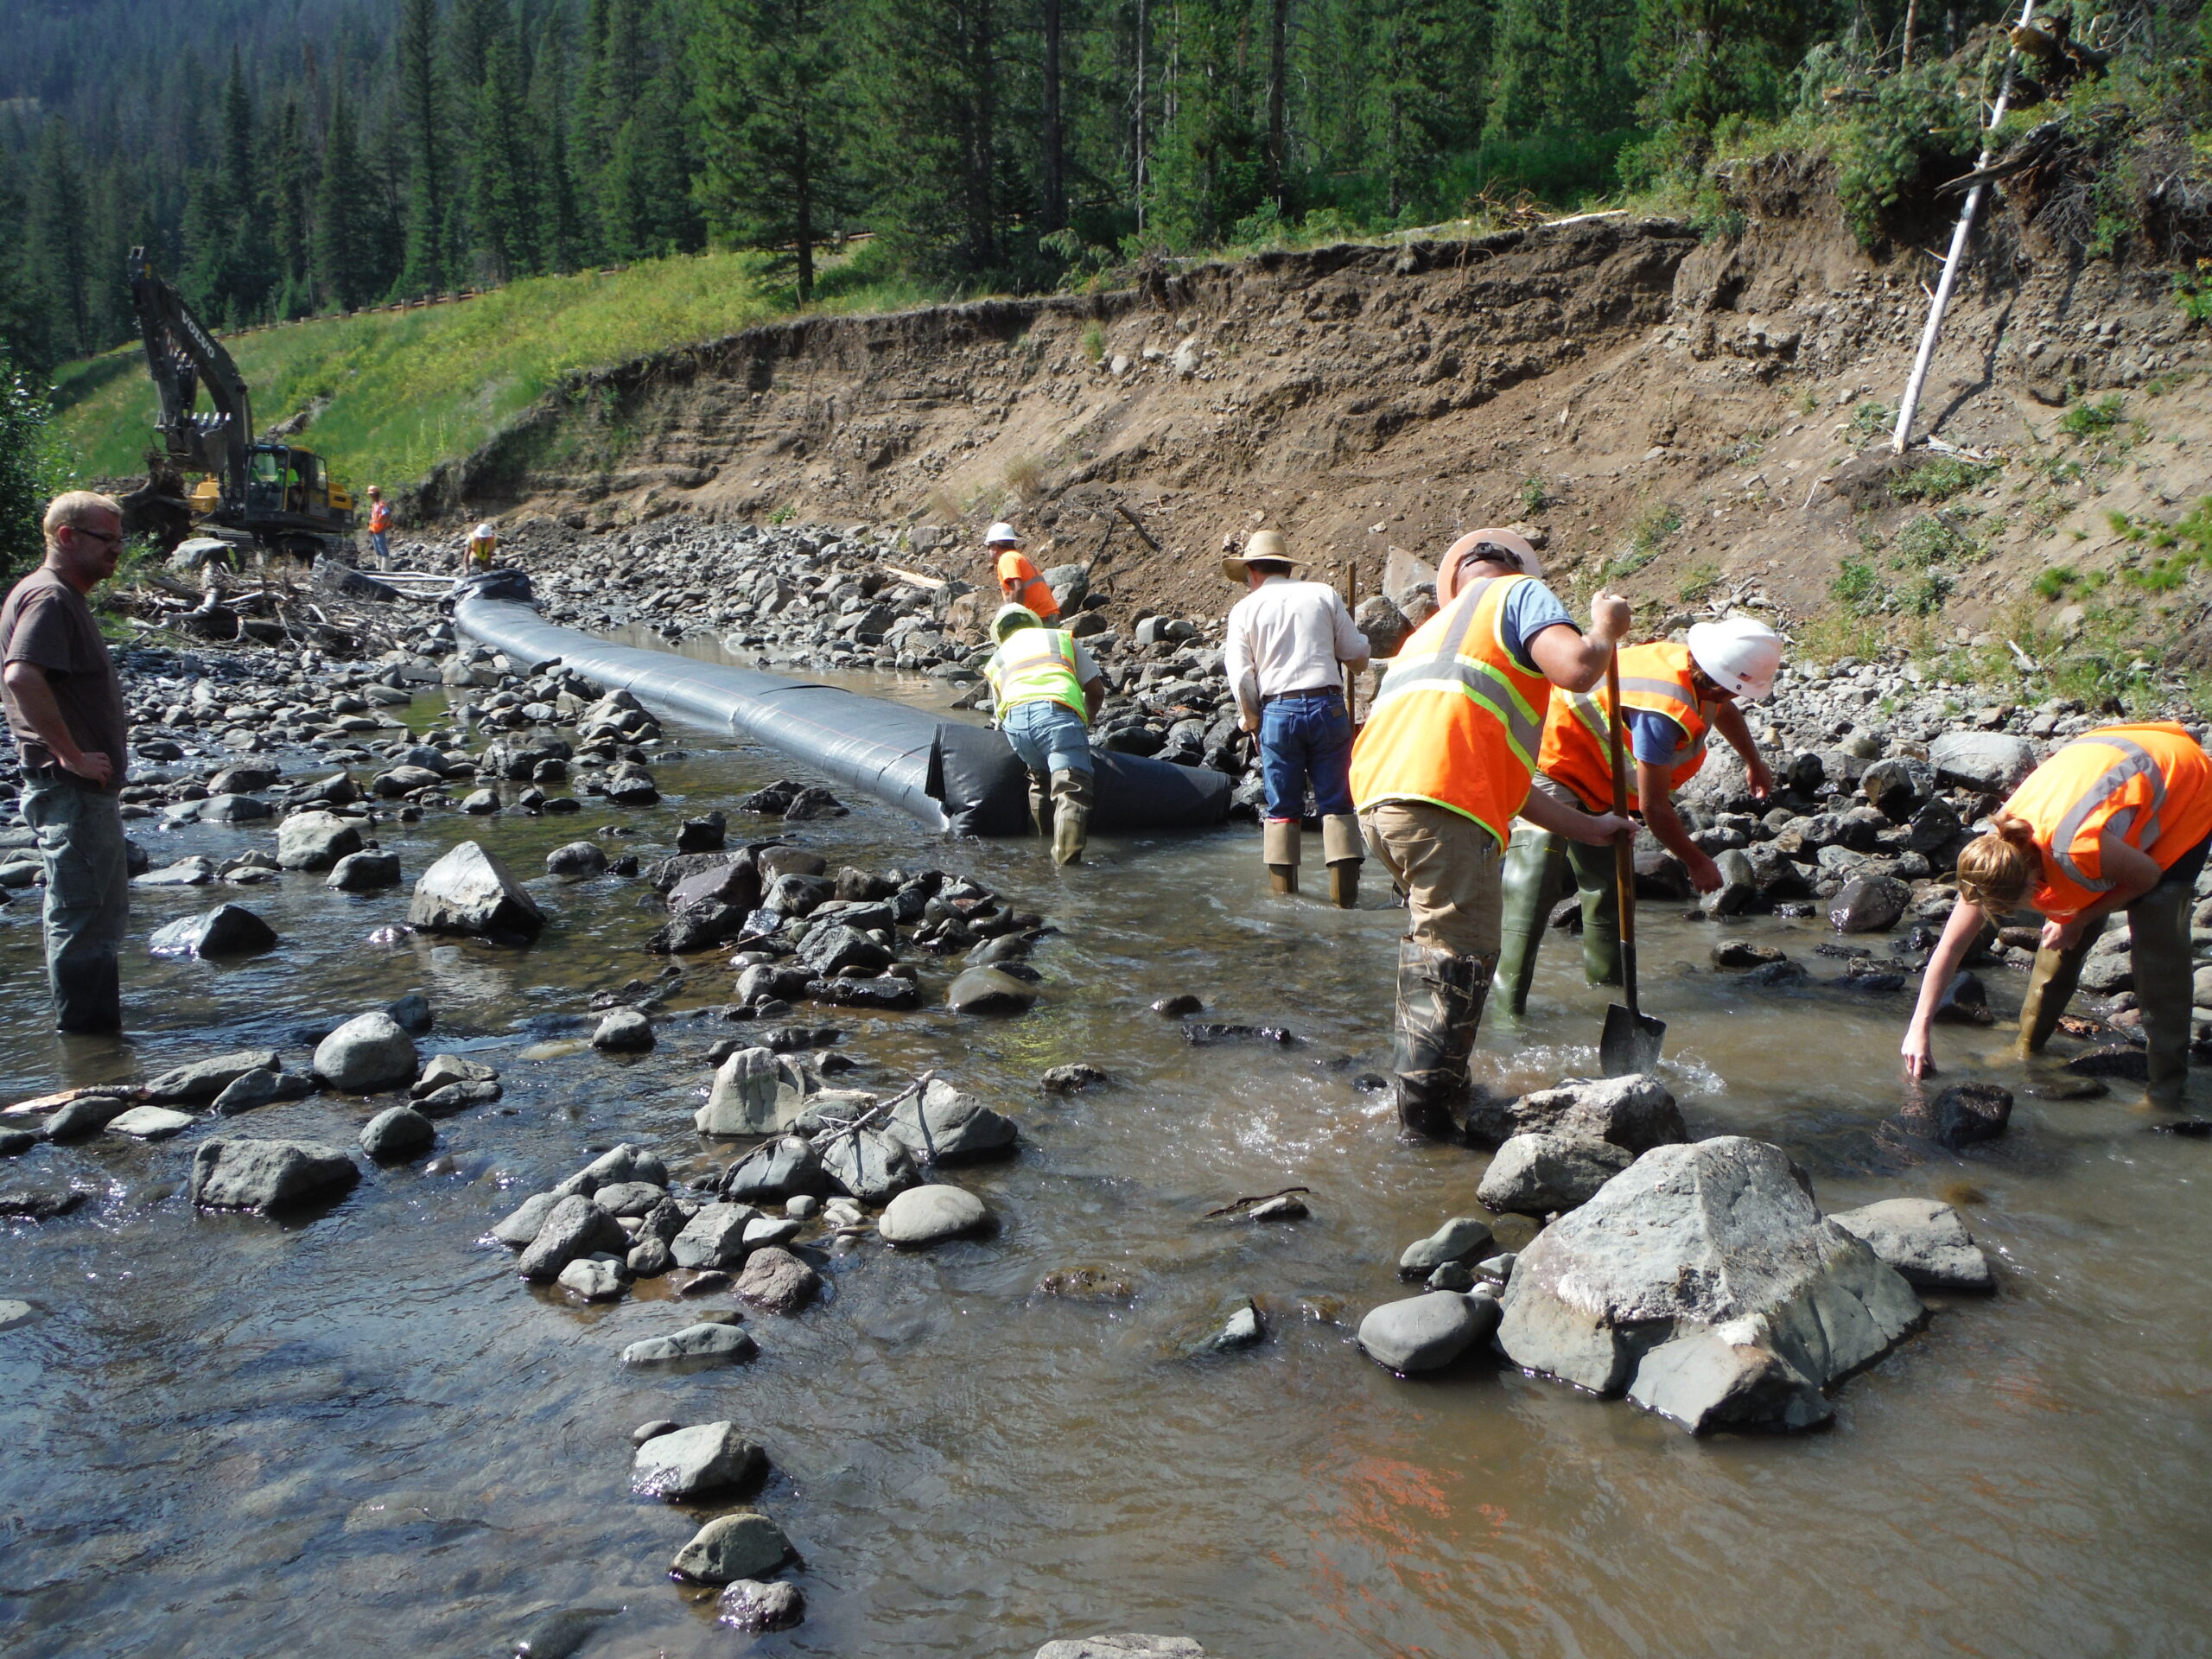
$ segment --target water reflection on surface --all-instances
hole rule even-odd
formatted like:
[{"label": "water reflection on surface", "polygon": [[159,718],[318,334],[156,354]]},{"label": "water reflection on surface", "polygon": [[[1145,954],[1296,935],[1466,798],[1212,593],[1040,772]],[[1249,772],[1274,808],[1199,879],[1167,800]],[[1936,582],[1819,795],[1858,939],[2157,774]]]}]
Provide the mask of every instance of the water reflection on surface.
[{"label": "water reflection on surface", "polygon": [[[216,899],[208,890],[137,894],[126,1058],[45,1034],[34,905],[0,908],[0,1077],[12,1096],[257,1043],[306,1056],[289,1032],[423,988],[439,1006],[441,1036],[501,1066],[507,1098],[439,1126],[453,1173],[380,1169],[326,1213],[289,1224],[188,1214],[177,1194],[195,1141],[42,1148],[0,1169],[0,1185],[99,1187],[77,1217],[10,1232],[0,1289],[38,1313],[0,1338],[0,1433],[6,1433],[0,1648],[11,1654],[492,1653],[552,1606],[625,1606],[584,1653],[1026,1656],[1047,1637],[1116,1628],[1187,1632],[1224,1655],[2202,1651],[2206,1645],[2207,1146],[2147,1135],[2124,1103],[2019,1101],[2008,1140],[1959,1158],[1885,1137],[1904,1002],[1826,988],[1755,993],[1701,971],[1712,928],[1651,917],[1647,1007],[1670,1023],[1668,1075],[1694,1128],[1772,1137],[1805,1164],[1831,1209],[1904,1192],[1954,1198],[2003,1264],[1998,1299],[1939,1305],[1929,1329],[1840,1394],[1835,1429],[1800,1441],[1690,1440],[1656,1419],[1478,1363],[1435,1382],[1394,1382],[1350,1345],[1358,1314],[1394,1294],[1398,1249],[1472,1203],[1478,1156],[1394,1142],[1383,1096],[1357,1087],[1384,1061],[1395,918],[1380,893],[1354,914],[1266,896],[1253,833],[1101,838],[1085,867],[1057,872],[1037,844],[918,844],[907,819],[858,800],[852,816],[798,832],[837,862],[962,868],[1008,889],[1062,930],[1036,957],[1053,987],[1039,1011],[1008,1022],[837,1014],[865,1086],[932,1064],[1020,1118],[1027,1144],[1015,1162],[963,1173],[1002,1218],[995,1237],[908,1257],[870,1247],[827,1260],[828,1301],[793,1320],[747,1314],[763,1356],[745,1369],[671,1378],[622,1376],[616,1351],[683,1318],[658,1294],[588,1311],[518,1286],[506,1252],[476,1241],[515,1201],[620,1138],[652,1141],[688,1173],[721,1161],[690,1129],[718,1022],[729,978],[713,958],[691,963],[651,1056],[517,1058],[589,996],[664,965],[641,950],[655,903],[638,882],[531,880],[555,919],[531,951],[367,936],[404,918],[406,893],[341,898],[308,875],[232,893],[279,928],[277,952],[222,967],[143,961],[144,934]],[[629,1428],[659,1416],[735,1420],[769,1447],[777,1472],[761,1497],[804,1553],[808,1623],[760,1639],[715,1630],[709,1601],[660,1578],[701,1515],[628,1496]],[[782,757],[709,738],[656,770],[668,802],[649,811],[382,827],[411,879],[447,844],[475,835],[528,874],[552,847],[619,820],[647,852],[689,817],[791,769]],[[1478,1063],[1494,1087],[1523,1087],[1591,1067],[1605,1001],[1554,942],[1525,1033],[1488,1025]],[[1218,1019],[1289,1026],[1297,1048],[1189,1048],[1146,1004],[1187,989]],[[1259,1297],[1270,1337],[1256,1352],[1192,1363],[1172,1345],[1233,1293]],[[256,1112],[238,1131],[350,1142],[371,1107],[321,1098]],[[1208,1208],[1296,1183],[1313,1188],[1311,1220],[1271,1228],[1204,1220]],[[1084,1262],[1128,1274],[1132,1305],[1065,1302],[1032,1294],[1046,1271]],[[265,832],[140,827],[157,859],[268,844]],[[2001,1032],[1943,1031],[1939,1056],[2014,1082]],[[1041,1070],[1078,1058],[1108,1067],[1116,1086],[1061,1101],[1036,1092]],[[1809,923],[1745,922],[1830,977]],[[940,682],[850,682],[941,705]]]}]

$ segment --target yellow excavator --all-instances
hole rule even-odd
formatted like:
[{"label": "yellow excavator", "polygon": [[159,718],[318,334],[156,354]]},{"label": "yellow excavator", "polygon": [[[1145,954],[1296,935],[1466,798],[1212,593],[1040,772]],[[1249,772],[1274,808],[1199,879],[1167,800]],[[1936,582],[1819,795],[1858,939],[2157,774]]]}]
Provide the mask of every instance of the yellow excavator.
[{"label": "yellow excavator", "polygon": [[[149,371],[159,395],[162,450],[150,454],[149,485],[124,503],[129,518],[173,545],[199,520],[246,534],[295,556],[310,557],[350,539],[355,519],[353,497],[331,477],[321,457],[302,447],[254,436],[248,387],[229,353],[195,316],[174,286],[159,276],[143,247],[130,255],[129,278]],[[198,412],[198,394],[204,385],[213,412]],[[188,490],[181,475],[188,471],[205,475]]]}]

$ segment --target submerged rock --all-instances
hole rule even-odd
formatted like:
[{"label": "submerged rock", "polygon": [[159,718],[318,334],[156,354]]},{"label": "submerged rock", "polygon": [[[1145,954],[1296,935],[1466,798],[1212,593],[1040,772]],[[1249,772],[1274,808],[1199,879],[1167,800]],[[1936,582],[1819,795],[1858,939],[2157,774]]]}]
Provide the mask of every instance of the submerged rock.
[{"label": "submerged rock", "polygon": [[198,1120],[191,1115],[161,1107],[147,1105],[133,1108],[111,1119],[105,1127],[108,1133],[149,1141],[168,1139],[193,1126]]},{"label": "submerged rock", "polygon": [[1417,1374],[1446,1367],[1495,1330],[1498,1321],[1498,1305],[1486,1296],[1477,1298],[1452,1291],[1434,1291],[1385,1304],[1367,1313],[1358,1329],[1358,1342],[1364,1351],[1387,1369],[1402,1375]]},{"label": "submerged rock", "polygon": [[783,1581],[737,1578],[728,1584],[717,1599],[717,1622],[728,1627],[750,1632],[772,1631],[790,1628],[803,1621],[805,1599],[797,1586]]},{"label": "submerged rock", "polygon": [[435,1142],[435,1128],[429,1119],[410,1107],[394,1106],[375,1115],[363,1128],[359,1139],[364,1152],[378,1161],[405,1159],[428,1148]]},{"label": "submerged rock", "polygon": [[1995,1084],[1969,1082],[1948,1086],[1939,1094],[1930,1108],[1935,1135],[1941,1144],[1952,1150],[1999,1138],[2006,1131],[2013,1103],[2012,1092]]},{"label": "submerged rock", "polygon": [[757,1345],[747,1332],[733,1325],[709,1322],[692,1325],[671,1334],[632,1343],[621,1351],[621,1363],[632,1367],[647,1368],[695,1361],[710,1363],[736,1363],[749,1359],[757,1352]]},{"label": "submerged rock", "polygon": [[147,1086],[147,1098],[156,1104],[199,1104],[213,1101],[246,1073],[260,1070],[276,1073],[279,1065],[278,1052],[271,1048],[238,1052],[188,1064],[157,1076]]},{"label": "submerged rock", "polygon": [[271,1140],[216,1139],[204,1141],[196,1149],[188,1185],[189,1200],[197,1207],[271,1211],[317,1199],[351,1187],[360,1174],[352,1158],[342,1150],[315,1143]]},{"label": "submerged rock", "polygon": [[666,1430],[645,1438],[634,1456],[630,1485],[633,1493],[677,1502],[754,1484],[765,1471],[767,1461],[763,1450],[725,1421]]},{"label": "submerged rock", "polygon": [[1206,1659],[1205,1650],[1193,1639],[1179,1637],[1124,1633],[1046,1642],[1035,1654],[1033,1659]]},{"label": "submerged rock", "polygon": [[[1742,1137],[1728,1136],[1649,1151],[1585,1205],[1541,1232],[1520,1255],[1504,1294],[1499,1344],[1516,1363],[1606,1394],[1627,1389],[1643,1360],[1664,1344],[1719,1331],[1731,1349],[1752,1344],[1777,1356],[1817,1390],[1871,1362],[1920,1320],[1923,1311],[1910,1287],[1861,1240],[1821,1217],[1799,1172],[1777,1147]],[[1701,1421],[1721,1404],[1693,1409],[1687,1379],[1704,1378],[1714,1401],[1741,1400],[1742,1356],[1718,1366],[1709,1352],[1694,1367],[1685,1350],[1669,1361],[1668,1414]],[[1788,1427],[1803,1412],[1788,1389],[1752,1389],[1771,1409],[1763,1420],[1729,1419],[1738,1426]]]},{"label": "submerged rock", "polygon": [[1916,1287],[1985,1293],[1995,1289],[1994,1277],[1986,1255],[1974,1243],[1958,1213],[1951,1205],[1932,1199],[1900,1197],[1828,1216],[1831,1222],[1866,1243],[1881,1259]]},{"label": "submerged rock", "polygon": [[972,1014],[1015,1014],[1026,1011],[1037,1002],[1039,993],[1035,986],[995,965],[969,968],[954,979],[947,992],[946,1004],[956,1012]]},{"label": "submerged rock", "polygon": [[277,933],[263,918],[240,905],[226,903],[200,915],[180,918],[159,928],[148,938],[149,953],[154,956],[209,957],[250,954],[274,948],[277,942]]}]

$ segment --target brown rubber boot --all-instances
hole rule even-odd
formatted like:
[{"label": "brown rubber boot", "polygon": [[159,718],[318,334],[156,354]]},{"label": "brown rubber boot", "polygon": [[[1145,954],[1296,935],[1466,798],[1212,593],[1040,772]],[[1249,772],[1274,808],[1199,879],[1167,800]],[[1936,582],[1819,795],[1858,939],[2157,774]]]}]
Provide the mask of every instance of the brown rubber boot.
[{"label": "brown rubber boot", "polygon": [[1031,817],[1038,835],[1048,837],[1052,836],[1054,824],[1052,799],[1050,791],[1050,781],[1046,776],[1033,772],[1028,774],[1028,801]]},{"label": "brown rubber boot", "polygon": [[2075,946],[2063,952],[2047,948],[2039,948],[2031,971],[2031,980],[2021,1013],[2017,1053],[2023,1059],[2041,1054],[2075,991],[2088,952],[2103,929],[2101,921],[2085,930],[2084,936]]},{"label": "brown rubber boot", "polygon": [[1474,957],[1426,947],[1409,939],[1401,941],[1392,1061],[1396,1100],[1402,1134],[1410,1138],[1448,1139],[1458,1134],[1451,1108],[1468,1088],[1467,1064],[1497,960],[1495,956]]},{"label": "brown rubber boot", "polygon": [[1053,772],[1050,781],[1055,821],[1053,830],[1053,855],[1056,864],[1065,866],[1081,862],[1086,848],[1088,830],[1095,795],[1095,776],[1090,772],[1065,769]]},{"label": "brown rubber boot", "polygon": [[2187,883],[2177,882],[2154,889],[2129,909],[2133,985],[2147,1042],[2146,1103],[2156,1111],[2179,1112],[2184,1108],[2191,1033],[2194,963],[2189,930],[2192,894]]},{"label": "brown rubber boot", "polygon": [[1268,871],[1272,892],[1279,895],[1294,894],[1299,891],[1298,876],[1302,840],[1302,825],[1296,820],[1267,821],[1263,823],[1263,858]]},{"label": "brown rubber boot", "polygon": [[1360,823],[1354,814],[1324,816],[1321,823],[1325,859],[1329,873],[1331,900],[1338,908],[1356,908],[1359,887],[1360,868],[1365,855]]}]

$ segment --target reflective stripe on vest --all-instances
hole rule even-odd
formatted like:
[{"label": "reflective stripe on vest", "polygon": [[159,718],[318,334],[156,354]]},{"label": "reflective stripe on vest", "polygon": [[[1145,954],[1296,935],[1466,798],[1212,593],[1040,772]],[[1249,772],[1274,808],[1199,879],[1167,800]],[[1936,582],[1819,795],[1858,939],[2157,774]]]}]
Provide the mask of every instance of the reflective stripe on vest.
[{"label": "reflective stripe on vest", "polygon": [[[1694,696],[1694,664],[1687,647],[1661,642],[1622,650],[1620,681],[1624,709],[1660,714],[1682,729],[1688,741],[1669,766],[1669,791],[1678,789],[1700,769],[1706,758],[1711,713]],[[1609,711],[1603,686],[1586,693],[1559,693],[1546,724],[1539,770],[1569,788],[1592,810],[1611,810],[1612,785]],[[1641,806],[1632,747],[1624,741],[1630,808]]]},{"label": "reflective stripe on vest", "polygon": [[2107,828],[2117,828],[2122,839],[2168,870],[2212,830],[2212,760],[2183,728],[2172,723],[2153,722],[2094,730],[2082,734],[2057,751],[2016,790],[2004,809],[2030,823],[2041,858],[2041,881],[2031,901],[2045,915],[2063,918],[2088,907],[2117,884],[2108,873],[2091,876],[2083,861]]},{"label": "reflective stripe on vest", "polygon": [[1389,669],[1353,753],[1351,779],[1356,803],[1362,808],[1389,800],[1422,801],[1446,808],[1484,825],[1504,845],[1511,820],[1526,802],[1553,688],[1542,674],[1522,669],[1504,645],[1503,609],[1515,583],[1533,579],[1515,575],[1478,582],[1414,632]]},{"label": "reflective stripe on vest", "polygon": [[1076,666],[1075,645],[1072,636],[1064,631],[1023,627],[1003,642],[985,665],[985,677],[991,685],[1001,720],[1007,709],[1024,702],[1044,700],[1058,702],[1087,717],[1088,711]]}]

